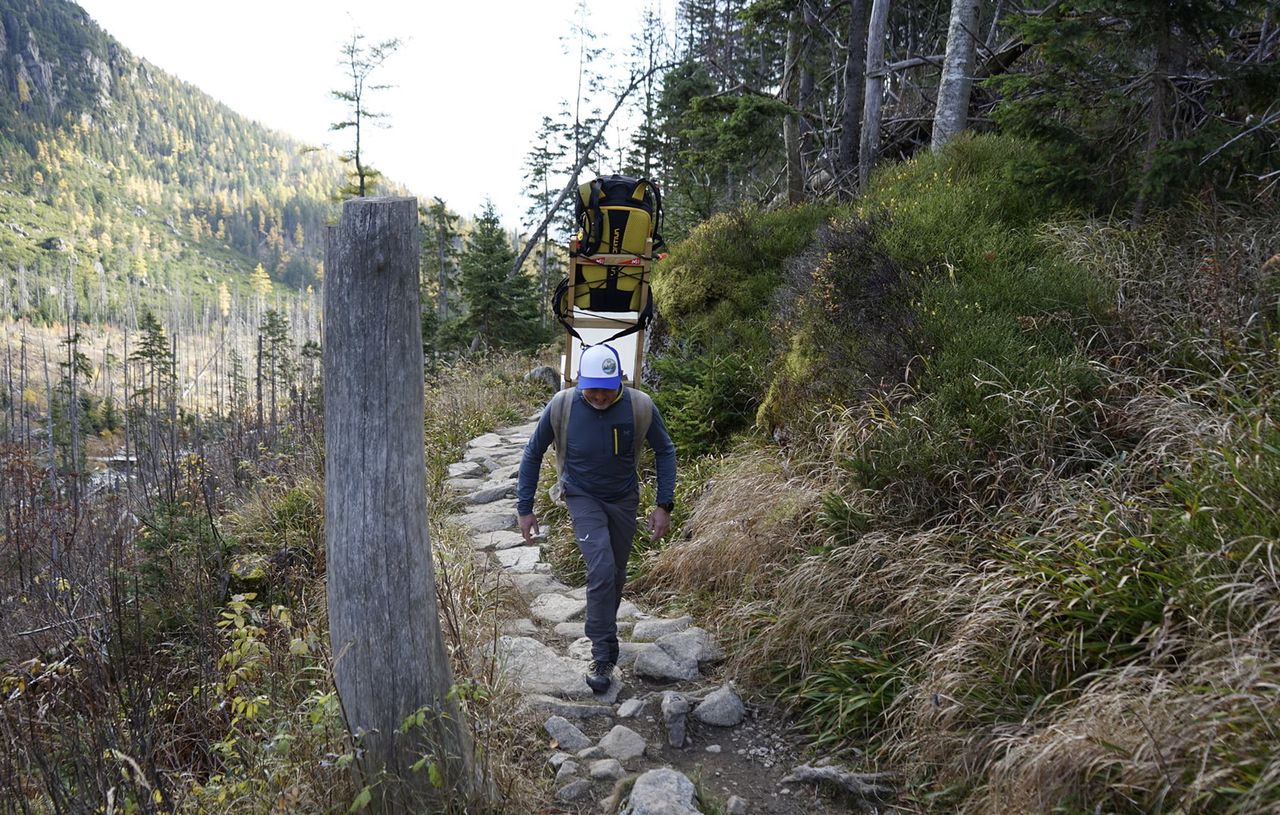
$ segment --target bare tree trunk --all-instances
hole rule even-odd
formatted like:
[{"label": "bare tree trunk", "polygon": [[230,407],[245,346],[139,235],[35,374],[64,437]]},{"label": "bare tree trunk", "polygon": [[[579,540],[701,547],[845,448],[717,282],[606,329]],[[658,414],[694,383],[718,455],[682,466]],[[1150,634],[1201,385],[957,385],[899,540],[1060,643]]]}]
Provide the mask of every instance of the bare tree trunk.
[{"label": "bare tree trunk", "polygon": [[840,188],[845,188],[845,182],[853,178],[856,171],[858,145],[861,135],[863,107],[865,94],[867,40],[869,21],[869,0],[851,0],[850,16],[846,43],[846,56],[843,73],[843,108],[841,114],[841,128],[838,151],[837,170],[839,176]]},{"label": "bare tree trunk", "polygon": [[884,90],[885,43],[890,5],[890,0],[873,0],[868,32],[866,66],[866,84],[859,155],[859,188],[865,190],[878,155]]},{"label": "bare tree trunk", "polygon": [[960,134],[966,128],[977,40],[976,35],[981,0],[952,0],[947,43],[934,118],[931,149],[936,152]]},{"label": "bare tree trunk", "polygon": [[782,86],[783,99],[789,109],[783,121],[783,134],[786,159],[786,183],[788,204],[798,204],[804,200],[804,176],[802,167],[799,104],[799,72],[801,11],[793,10],[789,15]]},{"label": "bare tree trunk", "polygon": [[1147,132],[1143,152],[1143,163],[1140,183],[1131,218],[1132,226],[1137,227],[1143,223],[1151,191],[1156,154],[1164,138],[1165,126],[1169,104],[1169,80],[1171,53],[1171,39],[1167,21],[1161,20],[1162,29],[1159,33],[1149,81],[1151,89],[1147,120]]},{"label": "bare tree trunk", "polygon": [[[346,200],[340,224],[327,230],[324,291],[325,517],[329,617],[335,680],[348,725],[366,752],[361,768],[370,783],[384,770],[404,783],[389,792],[388,811],[437,811],[421,804],[439,795],[455,806],[482,793],[474,765],[470,737],[450,692],[453,682],[440,624],[430,546],[425,484],[423,359],[418,310],[417,201],[407,197]],[[428,773],[410,769],[425,752],[446,780],[442,788],[433,789]],[[401,733],[401,723],[421,709],[427,712],[424,726]]]}]

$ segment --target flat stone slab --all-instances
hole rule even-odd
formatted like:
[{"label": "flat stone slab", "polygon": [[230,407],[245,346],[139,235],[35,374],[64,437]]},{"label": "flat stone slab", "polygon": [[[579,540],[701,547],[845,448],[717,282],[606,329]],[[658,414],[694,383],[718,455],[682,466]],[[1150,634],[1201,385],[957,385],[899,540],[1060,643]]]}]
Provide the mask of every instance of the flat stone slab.
[{"label": "flat stone slab", "polygon": [[549,592],[539,595],[530,606],[530,611],[533,617],[551,624],[563,623],[582,616],[586,609],[586,601],[575,599],[567,595]]},{"label": "flat stone slab", "polygon": [[471,536],[474,550],[501,550],[526,545],[523,537],[520,533],[507,530],[500,530],[492,532],[475,533]]},{"label": "flat stone slab", "polygon": [[550,715],[556,715],[569,719],[583,719],[598,716],[612,717],[613,711],[611,706],[603,703],[570,701],[543,694],[530,694],[523,697],[521,701],[521,706],[529,710]]},{"label": "flat stone slab", "polygon": [[484,480],[480,478],[459,477],[446,479],[445,484],[452,489],[458,492],[470,492],[481,486]]},{"label": "flat stone slab", "polygon": [[663,636],[685,630],[692,624],[692,617],[687,615],[679,618],[652,618],[637,620],[631,636],[633,641],[655,641]]},{"label": "flat stone slab", "polygon": [[519,546],[493,552],[494,556],[504,569],[513,572],[531,572],[541,559],[541,551],[539,546]]},{"label": "flat stone slab", "polygon": [[500,485],[483,487],[460,497],[459,501],[464,504],[473,505],[489,504],[503,498],[514,498],[516,493],[516,484],[508,482]]},{"label": "flat stone slab", "polygon": [[468,462],[465,461],[453,463],[448,465],[448,476],[451,478],[471,478],[481,476],[483,471],[480,465],[474,462]]},{"label": "flat stone slab", "polygon": [[516,518],[514,512],[500,511],[488,508],[453,516],[457,523],[469,529],[474,533],[510,530],[516,526]]},{"label": "flat stone slab", "polygon": [[516,590],[526,597],[533,597],[550,592],[558,592],[569,589],[567,586],[548,574],[537,572],[530,573],[507,573],[507,577]]},{"label": "flat stone slab", "polygon": [[616,614],[616,618],[620,623],[625,620],[633,620],[641,613],[638,607],[632,602],[627,600],[623,600],[618,609]]},{"label": "flat stone slab", "polygon": [[490,448],[502,446],[505,443],[499,434],[490,432],[482,435],[471,440],[468,444],[468,448]]},{"label": "flat stone slab", "polygon": [[571,700],[592,700],[611,706],[621,689],[621,682],[615,680],[605,694],[595,695],[586,684],[584,676],[586,667],[584,663],[559,656],[555,651],[531,637],[501,636],[489,646],[502,672],[520,690],[529,694],[541,694]]}]

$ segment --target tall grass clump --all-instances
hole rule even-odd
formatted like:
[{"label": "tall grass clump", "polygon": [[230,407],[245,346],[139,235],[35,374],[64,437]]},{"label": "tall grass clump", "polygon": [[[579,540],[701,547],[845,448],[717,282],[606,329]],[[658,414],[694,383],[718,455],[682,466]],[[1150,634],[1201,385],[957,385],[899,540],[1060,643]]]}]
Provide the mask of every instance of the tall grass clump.
[{"label": "tall grass clump", "polygon": [[[1280,807],[1280,743],[1274,729],[1280,673],[1280,524],[1280,439],[1275,427],[1280,379],[1280,215],[1268,209],[1247,213],[1205,203],[1153,219],[1140,231],[1099,220],[1072,220],[1017,182],[1024,147],[1002,140],[976,139],[881,175],[860,221],[830,225],[809,268],[816,293],[801,296],[790,335],[846,341],[840,357],[796,342],[781,363],[779,405],[794,399],[783,446],[741,445],[721,458],[706,493],[690,510],[685,537],[649,558],[648,591],[697,600],[734,647],[729,670],[788,704],[820,748],[904,779],[899,805],[918,812],[1108,812],[1264,813]],[[831,289],[834,281],[878,280],[909,298],[907,312],[884,310],[894,298]],[[854,374],[850,388],[803,384],[823,369]],[[910,371],[895,378],[874,365],[905,355]]]}]

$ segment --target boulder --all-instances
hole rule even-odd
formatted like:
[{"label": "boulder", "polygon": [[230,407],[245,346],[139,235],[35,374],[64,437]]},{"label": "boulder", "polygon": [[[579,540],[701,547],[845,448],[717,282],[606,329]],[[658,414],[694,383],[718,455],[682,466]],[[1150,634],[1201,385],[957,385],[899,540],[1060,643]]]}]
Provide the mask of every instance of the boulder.
[{"label": "boulder", "polygon": [[700,663],[724,659],[724,652],[704,629],[693,627],[677,633],[668,634],[658,638],[656,644],[676,661],[681,663],[691,660]]},{"label": "boulder", "polygon": [[696,791],[692,782],[681,773],[670,768],[660,768],[646,771],[636,780],[626,804],[619,815],[701,815],[695,804]]},{"label": "boulder", "polygon": [[584,779],[578,779],[570,782],[558,790],[556,794],[557,800],[564,802],[570,802],[583,800],[591,795],[591,781]]},{"label": "boulder", "polygon": [[740,724],[745,714],[745,707],[740,698],[728,684],[707,695],[694,711],[693,716],[700,721],[707,724],[722,727],[731,727]]},{"label": "boulder", "polygon": [[640,652],[635,662],[634,670],[639,675],[662,681],[690,681],[700,677],[697,660],[690,658],[675,658],[662,648],[655,647],[651,649]]},{"label": "boulder", "polygon": [[[592,745],[592,740],[588,737],[578,728],[562,716],[551,716],[544,724],[544,728],[550,737],[555,740],[559,748],[563,750],[576,752]],[[566,766],[573,762],[565,762]],[[578,765],[574,764],[575,771]],[[561,771],[565,768],[562,764]]]},{"label": "boulder", "polygon": [[646,746],[645,740],[636,732],[622,725],[616,725],[599,741],[599,746],[611,757],[625,763],[643,756]]},{"label": "boulder", "polygon": [[594,780],[615,781],[621,778],[625,775],[625,771],[621,763],[616,759],[602,759],[593,762],[589,765],[588,774],[590,778]]},{"label": "boulder", "polygon": [[652,618],[637,620],[632,631],[632,641],[643,641],[653,642],[662,636],[686,630],[692,623],[692,617],[688,616],[672,619],[662,618]]}]

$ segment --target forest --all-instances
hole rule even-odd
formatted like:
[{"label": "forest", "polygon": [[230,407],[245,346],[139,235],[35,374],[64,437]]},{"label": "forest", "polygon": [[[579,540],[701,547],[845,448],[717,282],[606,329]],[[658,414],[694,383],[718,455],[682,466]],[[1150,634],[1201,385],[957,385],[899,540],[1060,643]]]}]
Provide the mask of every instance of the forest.
[{"label": "forest", "polygon": [[[504,619],[521,610],[476,561],[448,479],[475,436],[526,420],[550,394],[524,374],[560,353],[549,293],[566,268],[577,184],[609,171],[658,180],[668,249],[651,282],[658,313],[638,386],[652,394],[680,453],[674,534],[635,540],[628,591],[659,609],[705,619],[730,653],[720,671],[760,706],[780,711],[809,752],[892,781],[880,812],[1265,813],[1280,807],[1280,573],[1280,450],[1276,424],[1280,302],[1280,16],[1268,1],[1050,0],[681,0],[674,19],[640,9],[626,55],[601,52],[585,16],[571,33],[583,82],[528,140],[525,223],[505,226],[492,207],[461,215],[440,198],[419,198],[418,229],[429,532],[443,635],[487,797],[449,797],[424,754],[423,812],[588,812],[556,801],[539,727],[482,653]],[[401,783],[367,769],[336,689],[326,607],[323,315],[325,237],[354,181],[352,163],[260,126],[127,51],[70,0],[0,0],[0,300],[5,335],[0,418],[0,813],[393,811]],[[582,577],[573,536],[557,528],[543,545],[558,578]],[[863,812],[868,804],[829,788],[828,805]],[[728,806],[703,788],[700,812]],[[619,142],[617,116],[641,123]],[[380,177],[376,194],[409,192]],[[544,518],[566,520],[539,496]]]}]

